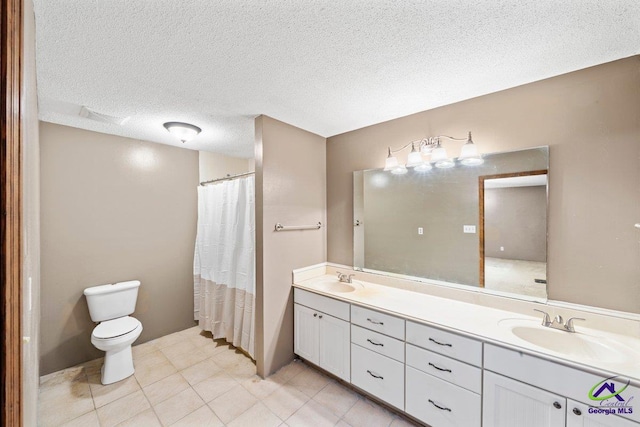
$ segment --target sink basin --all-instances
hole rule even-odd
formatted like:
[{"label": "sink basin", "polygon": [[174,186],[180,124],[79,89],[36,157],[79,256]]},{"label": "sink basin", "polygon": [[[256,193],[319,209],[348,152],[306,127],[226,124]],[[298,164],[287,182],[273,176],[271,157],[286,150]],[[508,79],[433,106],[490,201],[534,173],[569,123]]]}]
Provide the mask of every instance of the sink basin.
[{"label": "sink basin", "polygon": [[323,279],[312,283],[314,288],[315,287],[319,290],[328,292],[343,293],[353,292],[357,289],[363,288],[363,286],[355,281],[351,284],[349,283],[341,282],[336,279]]},{"label": "sink basin", "polygon": [[339,282],[322,282],[318,284],[319,288],[326,291],[343,293],[355,291],[356,288],[351,284]]},{"label": "sink basin", "polygon": [[561,354],[565,357],[587,359],[594,361],[604,361],[612,363],[620,363],[628,361],[633,352],[624,345],[604,336],[597,336],[578,331],[574,333],[554,329],[540,325],[539,321],[524,319],[505,319],[498,322],[500,326],[508,328],[515,337],[535,346]]}]

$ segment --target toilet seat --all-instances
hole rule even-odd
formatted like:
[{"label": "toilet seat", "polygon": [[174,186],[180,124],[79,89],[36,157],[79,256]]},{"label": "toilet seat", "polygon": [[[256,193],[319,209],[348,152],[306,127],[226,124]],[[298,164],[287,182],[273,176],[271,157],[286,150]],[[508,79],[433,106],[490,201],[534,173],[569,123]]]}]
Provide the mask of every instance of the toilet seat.
[{"label": "toilet seat", "polygon": [[92,338],[100,340],[106,340],[116,338],[128,334],[141,326],[141,322],[133,317],[127,316],[102,322],[93,329]]}]

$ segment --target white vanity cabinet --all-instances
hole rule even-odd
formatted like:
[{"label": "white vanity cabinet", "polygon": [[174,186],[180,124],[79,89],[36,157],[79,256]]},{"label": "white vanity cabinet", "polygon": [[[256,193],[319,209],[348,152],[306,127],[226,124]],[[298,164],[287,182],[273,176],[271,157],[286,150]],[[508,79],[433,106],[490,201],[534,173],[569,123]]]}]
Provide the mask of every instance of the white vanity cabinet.
[{"label": "white vanity cabinet", "polygon": [[566,427],[639,427],[639,424],[620,417],[613,415],[593,414],[589,413],[589,406],[581,403],[569,400],[567,402],[567,422]]},{"label": "white vanity cabinet", "polygon": [[351,310],[352,332],[351,341],[351,383],[363,390],[397,408],[404,410],[405,390],[404,342],[405,328],[405,320],[397,317],[358,306],[352,305]]},{"label": "white vanity cabinet", "polygon": [[566,399],[560,396],[485,370],[484,377],[483,426],[508,427],[512,426],[525,427],[565,427]]},{"label": "white vanity cabinet", "polygon": [[295,289],[294,294],[294,351],[297,355],[346,381],[350,381],[350,337],[349,304],[328,298],[299,289]]},{"label": "white vanity cabinet", "polygon": [[[620,415],[589,414],[588,393],[597,384],[606,380],[608,375],[598,375],[520,352],[491,344],[485,344],[484,349],[483,426],[508,426],[515,425],[527,427],[578,427],[640,427],[640,415],[636,412]],[[634,396],[640,396],[640,388],[631,385],[625,390],[624,398],[631,400]]]},{"label": "white vanity cabinet", "polygon": [[357,387],[395,407],[404,410],[404,363],[399,362],[387,357],[361,347],[352,343],[352,349],[351,383]]},{"label": "white vanity cabinet", "polygon": [[428,326],[408,321],[406,328],[406,412],[418,419],[435,427],[481,427],[482,357],[482,343],[476,340]]},{"label": "white vanity cabinet", "polygon": [[297,355],[314,364],[319,365],[319,350],[320,346],[319,339],[319,326],[318,311],[296,303],[294,305],[294,351]]},{"label": "white vanity cabinet", "polygon": [[639,424],[615,415],[595,414],[589,413],[589,406],[514,380],[486,371],[484,377],[484,399],[483,426],[554,427],[639,427]]},{"label": "white vanity cabinet", "polygon": [[484,341],[476,337],[407,319],[401,316],[324,296],[295,287],[294,294],[294,348],[297,355],[422,422],[434,427],[640,427],[640,387],[631,383],[619,394],[629,405],[628,411],[607,415],[593,411],[600,403],[589,399],[589,392],[615,377],[595,370],[590,371],[545,358]]}]

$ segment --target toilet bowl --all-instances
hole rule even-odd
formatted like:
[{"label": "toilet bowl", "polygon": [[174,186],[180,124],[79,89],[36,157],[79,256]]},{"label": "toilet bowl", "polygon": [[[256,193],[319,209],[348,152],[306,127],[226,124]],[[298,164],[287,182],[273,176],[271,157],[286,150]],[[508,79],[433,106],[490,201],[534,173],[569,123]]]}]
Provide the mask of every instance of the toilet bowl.
[{"label": "toilet bowl", "polygon": [[101,383],[106,385],[119,381],[130,376],[134,373],[134,369],[131,346],[135,340],[139,337],[143,329],[141,322],[134,318],[129,316],[123,317],[103,322],[94,328],[91,337],[92,344],[98,349],[106,352],[105,355],[104,363],[101,369]]},{"label": "toilet bowl", "polygon": [[134,312],[140,282],[136,280],[92,287],[84,290],[91,318],[95,322],[99,323],[94,329],[91,335],[91,343],[100,350],[105,351],[105,357],[101,373],[101,383],[107,385],[124,379],[134,374],[134,367],[131,347],[133,343],[140,335],[143,329],[140,321],[130,316]]}]

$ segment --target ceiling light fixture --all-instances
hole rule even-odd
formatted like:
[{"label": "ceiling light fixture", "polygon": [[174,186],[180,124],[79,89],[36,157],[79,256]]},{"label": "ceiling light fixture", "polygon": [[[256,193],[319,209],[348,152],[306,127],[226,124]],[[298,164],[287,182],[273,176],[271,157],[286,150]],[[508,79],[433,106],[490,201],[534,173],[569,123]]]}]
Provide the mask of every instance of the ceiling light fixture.
[{"label": "ceiling light fixture", "polygon": [[[432,165],[438,168],[450,168],[456,165],[455,159],[448,157],[446,150],[442,145],[441,139],[446,139],[454,141],[466,141],[461,150],[461,154],[457,159],[460,164],[467,166],[481,165],[484,161],[472,139],[470,131],[467,138],[457,138],[444,135],[429,137],[411,142],[396,150],[389,148],[384,170],[396,174],[402,174],[407,173],[407,168],[413,168],[417,171],[427,171],[432,169]],[[406,166],[399,163],[397,157],[393,154],[403,150],[411,145],[411,151],[408,156]],[[423,156],[431,155],[430,161],[426,161]]]},{"label": "ceiling light fixture", "polygon": [[162,125],[167,129],[167,131],[175,136],[184,143],[191,140],[197,136],[201,132],[201,128],[187,123],[179,122],[167,122]]}]

